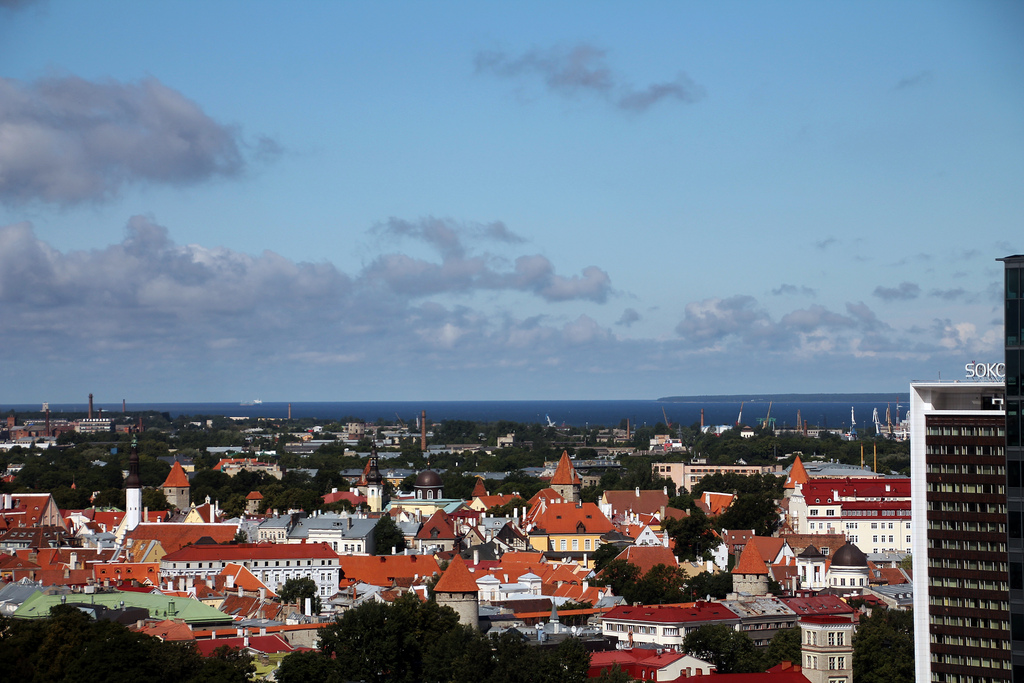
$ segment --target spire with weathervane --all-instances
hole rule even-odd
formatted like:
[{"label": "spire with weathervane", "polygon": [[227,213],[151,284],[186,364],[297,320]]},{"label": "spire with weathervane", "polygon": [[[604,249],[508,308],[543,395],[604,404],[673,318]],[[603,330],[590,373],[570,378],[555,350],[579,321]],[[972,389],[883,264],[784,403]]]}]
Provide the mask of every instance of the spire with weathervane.
[{"label": "spire with weathervane", "polygon": [[135,529],[141,521],[142,507],[142,489],[139,474],[139,461],[137,437],[132,438],[131,451],[129,459],[129,472],[125,481],[126,495],[126,528],[129,532]]},{"label": "spire with weathervane", "polygon": [[378,456],[375,444],[371,451],[368,470],[365,476],[366,482],[366,490],[367,504],[371,513],[380,513],[383,509],[383,479],[378,467]]}]

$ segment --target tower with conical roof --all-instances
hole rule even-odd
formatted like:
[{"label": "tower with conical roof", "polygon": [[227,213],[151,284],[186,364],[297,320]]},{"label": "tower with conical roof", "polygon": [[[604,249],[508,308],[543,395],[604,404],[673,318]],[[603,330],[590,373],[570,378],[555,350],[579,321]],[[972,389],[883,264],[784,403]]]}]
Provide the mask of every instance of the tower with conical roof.
[{"label": "tower with conical roof", "polygon": [[175,461],[172,466],[170,473],[161,487],[165,496],[169,504],[181,510],[188,510],[190,505],[190,483],[187,475],[179,462]]},{"label": "tower with conical roof", "polygon": [[368,470],[365,476],[366,482],[366,490],[367,504],[371,513],[378,513],[383,510],[384,500],[384,495],[383,478],[378,468],[378,455],[375,445],[371,451]]},{"label": "tower with conical roof", "polygon": [[438,604],[450,607],[459,615],[459,623],[479,628],[479,589],[469,570],[461,556],[457,553],[434,587],[435,600]]},{"label": "tower with conical roof", "polygon": [[126,530],[129,532],[135,529],[141,521],[142,511],[142,496],[141,481],[139,475],[139,461],[137,437],[132,438],[131,451],[129,459],[129,474],[125,481],[126,495]]},{"label": "tower with conical roof", "polygon": [[784,485],[784,496],[790,497],[799,492],[799,487],[805,484],[809,481],[809,477],[803,465],[799,455],[797,455],[791,468]]},{"label": "tower with conical roof", "polygon": [[733,580],[733,592],[737,594],[744,593],[755,596],[767,595],[768,591],[768,570],[765,561],[755,543],[749,541],[745,546],[736,565],[732,570]]},{"label": "tower with conical roof", "polygon": [[566,451],[564,450],[554,474],[550,482],[550,487],[568,502],[579,503],[582,482],[575,469]]}]

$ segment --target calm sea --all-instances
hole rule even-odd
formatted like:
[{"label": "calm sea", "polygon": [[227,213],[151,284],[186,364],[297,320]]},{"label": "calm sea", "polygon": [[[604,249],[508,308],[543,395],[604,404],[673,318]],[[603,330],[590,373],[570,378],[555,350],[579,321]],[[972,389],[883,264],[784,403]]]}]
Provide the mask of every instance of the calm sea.
[{"label": "calm sea", "polygon": [[[827,400],[803,399],[798,395],[787,395],[776,401],[769,395],[746,400],[733,396],[694,397],[677,400],[540,400],[516,401],[443,401],[291,402],[291,417],[331,421],[351,416],[371,422],[381,419],[394,422],[396,415],[413,424],[423,409],[431,422],[452,419],[486,422],[502,420],[546,423],[549,417],[552,423],[576,426],[618,426],[622,420],[629,419],[633,426],[669,421],[686,425],[700,422],[703,408],[705,424],[734,424],[739,417],[741,406],[743,424],[755,425],[770,413],[778,426],[795,426],[798,412],[810,425],[849,428],[852,407],[857,429],[862,430],[870,425],[875,409],[884,424],[887,406],[895,423],[899,404],[899,418],[906,417],[908,394],[876,395],[853,394],[848,395],[828,395]],[[132,411],[151,410],[168,413],[173,416],[218,415],[256,417],[287,417],[289,404],[285,402],[265,402],[259,405],[241,405],[237,403],[150,403],[130,404],[126,407]],[[51,411],[55,416],[62,412],[84,412],[88,406],[84,404],[50,404]],[[1,406],[2,410],[39,411],[40,405]],[[118,404],[95,404],[105,412],[120,413],[122,406]]]}]

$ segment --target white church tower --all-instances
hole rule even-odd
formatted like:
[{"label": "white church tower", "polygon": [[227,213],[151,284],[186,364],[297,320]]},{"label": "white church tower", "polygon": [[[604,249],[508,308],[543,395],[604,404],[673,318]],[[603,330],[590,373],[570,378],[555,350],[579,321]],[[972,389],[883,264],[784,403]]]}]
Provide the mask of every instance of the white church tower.
[{"label": "white church tower", "polygon": [[130,532],[136,528],[141,521],[142,511],[142,490],[139,475],[139,462],[137,438],[133,437],[129,462],[129,474],[125,481],[126,493],[126,531]]}]

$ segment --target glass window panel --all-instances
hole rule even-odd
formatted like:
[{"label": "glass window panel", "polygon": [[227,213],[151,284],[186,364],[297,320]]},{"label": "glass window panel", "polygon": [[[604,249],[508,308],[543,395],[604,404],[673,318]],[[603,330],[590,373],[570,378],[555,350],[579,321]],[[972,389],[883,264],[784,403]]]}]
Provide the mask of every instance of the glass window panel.
[{"label": "glass window panel", "polygon": [[1007,300],[1006,305],[1005,325],[1006,343],[1007,346],[1015,346],[1020,344],[1020,333],[1019,300]]},{"label": "glass window panel", "polygon": [[1006,299],[1020,298],[1021,294],[1020,283],[1020,275],[1021,269],[1017,268],[1006,268]]}]

